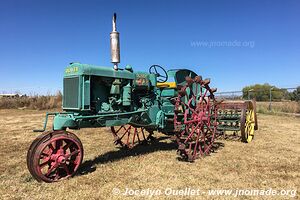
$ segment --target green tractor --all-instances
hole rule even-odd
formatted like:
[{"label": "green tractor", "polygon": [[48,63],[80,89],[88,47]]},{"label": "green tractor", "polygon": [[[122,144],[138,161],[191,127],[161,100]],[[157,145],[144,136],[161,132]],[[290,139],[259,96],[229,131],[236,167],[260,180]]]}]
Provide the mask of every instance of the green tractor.
[{"label": "green tractor", "polygon": [[[113,18],[113,30],[111,34],[111,52],[113,67],[96,66],[78,63],[71,63],[65,70],[63,82],[63,112],[47,113],[43,130],[34,130],[34,132],[44,132],[34,140],[29,148],[27,155],[27,165],[30,172],[37,181],[51,182],[58,181],[72,176],[76,173],[83,159],[83,147],[78,137],[69,131],[73,129],[110,127],[115,144],[130,149],[136,145],[146,143],[154,139],[153,134],[158,131],[171,137],[177,142],[179,155],[186,161],[193,161],[199,157],[207,155],[211,152],[215,139],[226,131],[241,132],[242,141],[247,142],[251,141],[257,128],[255,101],[229,102],[217,101],[214,94],[217,90],[210,87],[210,79],[204,79],[189,69],[175,69],[167,71],[159,65],[153,65],[149,68],[149,72],[135,72],[130,65],[121,70],[118,66],[120,58],[119,34],[116,30],[116,14]],[[46,131],[47,123],[49,116],[54,117],[52,130]]]}]

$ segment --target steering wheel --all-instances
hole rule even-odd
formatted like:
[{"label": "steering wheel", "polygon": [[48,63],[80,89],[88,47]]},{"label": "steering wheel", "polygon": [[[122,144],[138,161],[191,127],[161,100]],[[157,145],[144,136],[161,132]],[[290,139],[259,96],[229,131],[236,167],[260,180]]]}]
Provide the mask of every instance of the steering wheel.
[{"label": "steering wheel", "polygon": [[163,83],[167,81],[168,79],[168,75],[165,69],[162,67],[158,65],[152,65],[149,69],[149,73],[151,74],[155,74],[157,78],[157,82],[159,83]]}]

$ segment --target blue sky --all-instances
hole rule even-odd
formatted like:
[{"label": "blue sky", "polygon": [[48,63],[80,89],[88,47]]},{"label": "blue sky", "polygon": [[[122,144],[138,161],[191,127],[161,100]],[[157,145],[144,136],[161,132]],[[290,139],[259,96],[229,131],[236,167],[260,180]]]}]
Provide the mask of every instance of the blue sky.
[{"label": "blue sky", "polygon": [[111,18],[114,11],[118,13],[117,26],[121,39],[121,68],[130,63],[135,70],[146,71],[151,64],[159,64],[168,69],[177,68],[186,68],[191,69],[205,78],[211,78],[212,85],[222,91],[240,90],[244,86],[257,83],[269,83],[281,87],[292,87],[300,85],[300,11],[300,2],[295,0],[209,0],[205,1],[149,0],[132,1],[128,0],[101,1],[91,0],[82,1],[76,0],[40,0],[36,1],[28,0],[1,0],[0,5],[0,71],[1,75],[0,84],[0,92],[10,92],[19,91],[29,93],[53,93],[62,88],[62,78],[64,69],[70,62],[77,61],[85,63],[111,67],[109,45],[109,34],[111,30]]}]

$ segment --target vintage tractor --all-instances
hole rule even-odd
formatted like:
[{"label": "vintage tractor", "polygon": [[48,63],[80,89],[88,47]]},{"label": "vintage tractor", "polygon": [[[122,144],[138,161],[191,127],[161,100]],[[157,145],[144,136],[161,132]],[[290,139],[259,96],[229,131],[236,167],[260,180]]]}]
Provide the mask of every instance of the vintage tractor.
[{"label": "vintage tractor", "polygon": [[[52,182],[61,180],[74,175],[80,166],[83,159],[83,145],[77,136],[69,131],[72,129],[110,127],[115,144],[129,149],[138,144],[147,143],[153,139],[153,132],[159,131],[173,138],[178,143],[178,153],[184,160],[193,161],[198,157],[207,155],[211,152],[215,139],[228,130],[241,133],[242,141],[248,142],[252,141],[257,124],[254,101],[230,102],[223,102],[215,98],[216,89],[210,88],[210,79],[204,79],[189,69],[175,69],[167,71],[159,65],[153,65],[149,68],[149,72],[135,72],[129,64],[123,69],[117,68],[120,60],[119,34],[116,30],[116,16],[114,13],[113,22],[113,30],[111,34],[111,51],[113,67],[103,67],[77,63],[71,63],[65,70],[63,82],[63,112],[47,113],[43,130],[34,130],[38,132],[44,132],[33,141],[27,153],[27,165],[30,172],[35,179],[39,181]],[[46,131],[47,123],[49,116],[54,116],[52,130]]]}]

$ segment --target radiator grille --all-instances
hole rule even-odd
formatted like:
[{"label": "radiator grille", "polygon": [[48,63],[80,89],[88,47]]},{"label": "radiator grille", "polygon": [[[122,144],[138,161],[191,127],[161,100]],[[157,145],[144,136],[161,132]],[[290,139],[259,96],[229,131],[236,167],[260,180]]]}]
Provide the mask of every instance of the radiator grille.
[{"label": "radiator grille", "polygon": [[73,77],[71,78],[64,78],[63,95],[63,108],[66,109],[79,109],[79,104],[78,99],[80,99],[79,96],[79,77]]}]

